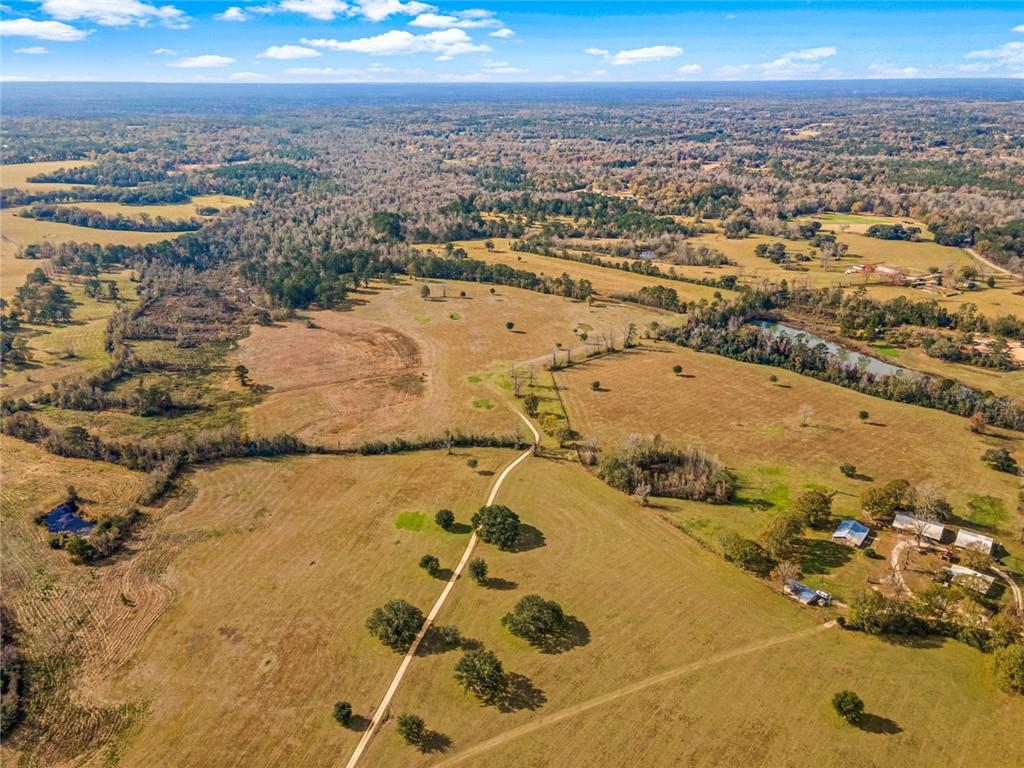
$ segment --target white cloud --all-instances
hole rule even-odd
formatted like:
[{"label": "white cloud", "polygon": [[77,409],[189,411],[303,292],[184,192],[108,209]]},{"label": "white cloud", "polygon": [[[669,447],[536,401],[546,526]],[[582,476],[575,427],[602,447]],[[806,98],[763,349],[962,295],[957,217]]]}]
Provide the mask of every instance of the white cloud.
[{"label": "white cloud", "polygon": [[317,57],[322,56],[320,52],[311,48],[295,45],[283,45],[279,46],[271,46],[258,55],[258,58],[266,58],[280,60],[291,60]]},{"label": "white cloud", "polygon": [[683,74],[699,74],[703,71],[703,67],[699,64],[687,64],[680,66],[677,70],[677,72]]},{"label": "white cloud", "polygon": [[492,12],[479,9],[470,9],[465,11],[459,11],[449,14],[425,13],[415,17],[409,24],[413,26],[435,29],[502,27],[501,22],[494,17]]},{"label": "white cloud", "polygon": [[782,78],[805,77],[818,74],[821,69],[821,60],[837,55],[837,48],[830,46],[824,46],[787,52],[777,59],[760,65],[762,71],[766,77],[775,78]]},{"label": "white cloud", "polygon": [[442,60],[447,60],[457,55],[491,51],[490,46],[474,43],[465,31],[459,29],[437,30],[420,36],[403,30],[392,30],[376,36],[345,41],[330,39],[302,39],[302,43],[318,48],[325,48],[337,51],[348,51],[376,55],[412,54],[421,53],[437,53]]},{"label": "white cloud", "polygon": [[888,79],[908,79],[915,78],[921,75],[921,69],[911,66],[902,67],[889,63],[874,63],[868,66],[868,73],[871,78]]},{"label": "white cloud", "polygon": [[966,54],[966,58],[992,60],[1003,66],[1017,65],[1024,64],[1024,42],[1010,42],[996,48],[979,50],[972,51]]},{"label": "white cloud", "polygon": [[221,55],[207,54],[185,58],[171,63],[168,66],[180,68],[213,68],[227,66],[237,61],[233,58]]},{"label": "white cloud", "polygon": [[483,66],[482,71],[491,74],[523,74],[528,72],[528,69],[515,66],[506,61],[486,61]]},{"label": "white cloud", "polygon": [[175,50],[167,48],[158,48],[151,51],[155,55],[161,55],[176,56],[179,52]]},{"label": "white cloud", "polygon": [[63,21],[88,20],[104,26],[127,26],[131,25],[146,26],[152,21],[174,29],[188,29],[188,19],[183,11],[172,5],[159,6],[135,0],[43,0],[41,9],[50,16]]},{"label": "white cloud", "polygon": [[40,55],[49,53],[49,49],[42,46],[30,46],[15,49],[14,53],[30,55]]},{"label": "white cloud", "polygon": [[590,55],[601,56],[612,65],[620,66],[664,60],[678,57],[684,52],[681,47],[664,45],[657,45],[642,48],[621,50],[613,54],[603,48],[588,48],[584,51]]},{"label": "white cloud", "polygon": [[372,21],[382,21],[393,15],[408,15],[415,16],[437,10],[434,6],[414,0],[407,2],[401,2],[401,0],[358,0],[358,14]]},{"label": "white cloud", "polygon": [[0,75],[0,82],[37,82],[38,78],[30,76],[12,75]]},{"label": "white cloud", "polygon": [[228,8],[222,13],[215,15],[216,19],[221,21],[236,22],[245,22],[249,17],[241,7],[233,6]]},{"label": "white cloud", "polygon": [[88,31],[79,29],[64,23],[56,21],[40,21],[24,18],[0,21],[0,36],[17,36],[32,37],[38,39],[59,42],[77,41],[83,39],[91,33]]},{"label": "white cloud", "polygon": [[782,58],[787,58],[793,60],[802,60],[811,61],[835,56],[837,52],[837,48],[833,46],[824,46],[820,47],[810,48],[793,51],[782,54]]},{"label": "white cloud", "polygon": [[515,36],[515,32],[512,29],[505,27],[497,30],[490,33],[489,32],[489,36],[506,39],[510,38]]},{"label": "white cloud", "polygon": [[250,83],[257,82],[267,82],[273,79],[266,74],[248,71],[242,71],[230,74],[229,79],[233,81]]},{"label": "white cloud", "polygon": [[333,21],[336,16],[350,11],[350,5],[342,0],[282,0],[279,7],[283,10],[303,14],[321,21]]},{"label": "white cloud", "polygon": [[1019,33],[1024,33],[1024,24],[1023,24],[1013,27],[1011,31]]}]

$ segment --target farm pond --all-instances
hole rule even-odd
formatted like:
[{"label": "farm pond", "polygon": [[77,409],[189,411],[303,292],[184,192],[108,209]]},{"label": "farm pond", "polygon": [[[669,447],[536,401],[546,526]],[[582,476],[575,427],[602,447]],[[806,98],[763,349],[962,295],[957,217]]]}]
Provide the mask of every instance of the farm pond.
[{"label": "farm pond", "polygon": [[52,509],[45,517],[45,522],[50,533],[68,532],[79,535],[85,535],[91,532],[95,526],[93,522],[86,520],[78,514],[77,506],[72,503],[66,502]]},{"label": "farm pond", "polygon": [[755,321],[756,325],[773,335],[787,337],[812,347],[822,344],[828,349],[829,353],[847,365],[853,365],[877,376],[886,376],[912,373],[907,369],[846,348],[816,335],[782,323],[761,320]]}]

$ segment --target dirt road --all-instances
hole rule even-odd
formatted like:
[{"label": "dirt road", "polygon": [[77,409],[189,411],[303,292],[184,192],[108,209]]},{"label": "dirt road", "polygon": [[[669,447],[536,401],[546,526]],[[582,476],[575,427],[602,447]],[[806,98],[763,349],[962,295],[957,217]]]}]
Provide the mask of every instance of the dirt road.
[{"label": "dirt road", "polygon": [[[474,531],[471,536],[463,555],[440,595],[427,616],[422,628],[404,657],[381,702],[374,712],[370,725],[366,729],[355,750],[346,764],[346,768],[354,768],[361,758],[379,727],[387,715],[390,704],[402,681],[425,635],[442,608],[469,560],[477,542],[477,536]],[[533,451],[532,447],[520,455],[501,472],[492,486],[485,505],[492,505],[502,484],[511,471],[530,456]],[[540,435],[530,421],[521,412],[516,414],[523,420],[534,436],[535,441],[539,443]]]}]

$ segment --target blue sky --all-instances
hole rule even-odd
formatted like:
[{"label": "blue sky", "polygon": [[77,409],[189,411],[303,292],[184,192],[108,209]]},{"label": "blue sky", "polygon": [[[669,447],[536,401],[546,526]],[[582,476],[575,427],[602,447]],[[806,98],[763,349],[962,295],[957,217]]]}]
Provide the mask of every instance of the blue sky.
[{"label": "blue sky", "polygon": [[843,0],[732,2],[621,1],[617,2],[461,2],[402,0],[235,0],[228,2],[141,0],[0,0],[1,79],[211,82],[423,82],[753,80],[840,78],[1024,77],[1024,3],[989,0],[988,2]]}]

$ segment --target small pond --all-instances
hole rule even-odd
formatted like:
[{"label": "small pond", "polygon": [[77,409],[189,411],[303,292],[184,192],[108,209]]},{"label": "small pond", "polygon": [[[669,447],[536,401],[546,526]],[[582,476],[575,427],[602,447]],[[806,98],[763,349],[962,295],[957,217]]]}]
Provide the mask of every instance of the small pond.
[{"label": "small pond", "polygon": [[78,514],[76,505],[69,501],[56,507],[46,515],[45,521],[50,533],[68,532],[79,535],[86,535],[92,531],[95,526],[93,522],[87,521]]},{"label": "small pond", "polygon": [[868,356],[829,341],[811,333],[780,323],[769,321],[755,321],[756,325],[776,336],[782,336],[803,342],[811,347],[823,344],[831,354],[847,365],[853,365],[877,376],[886,376],[904,373],[909,373],[908,369]]}]

